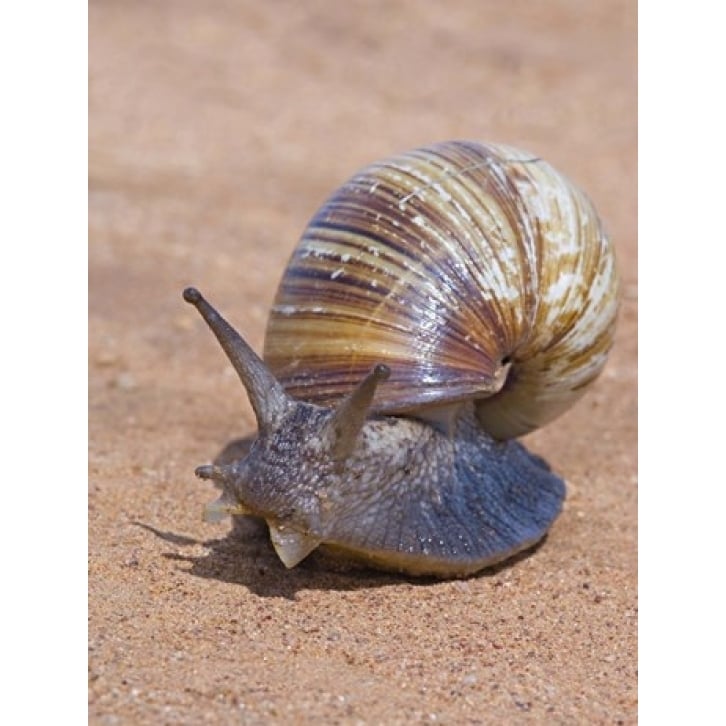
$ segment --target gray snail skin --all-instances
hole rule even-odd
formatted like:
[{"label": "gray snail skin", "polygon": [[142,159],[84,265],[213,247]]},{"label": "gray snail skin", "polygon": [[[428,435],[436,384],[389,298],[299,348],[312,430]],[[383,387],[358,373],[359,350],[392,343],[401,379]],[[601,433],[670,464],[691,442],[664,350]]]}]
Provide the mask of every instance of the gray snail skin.
[{"label": "gray snail skin", "polygon": [[414,575],[461,578],[506,559],[542,539],[561,509],[566,487],[543,460],[514,439],[547,423],[570,407],[602,371],[614,337],[618,287],[613,248],[589,199],[551,166],[530,154],[505,145],[452,141],[417,149],[368,166],[335,191],[307,226],[283,276],[267,324],[263,361],[194,287],[183,291],[215,334],[246,389],[257,420],[258,434],[247,455],[222,464],[198,467],[196,474],[222,488],[221,497],[205,508],[208,521],[228,515],[248,515],[266,520],[274,547],[286,567],[293,567],[317,548],[336,560]]}]

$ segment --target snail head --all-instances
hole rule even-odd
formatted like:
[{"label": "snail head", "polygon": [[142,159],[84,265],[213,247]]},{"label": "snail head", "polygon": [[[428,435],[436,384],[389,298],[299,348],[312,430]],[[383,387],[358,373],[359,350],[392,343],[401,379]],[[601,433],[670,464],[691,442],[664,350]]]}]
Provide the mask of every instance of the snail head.
[{"label": "snail head", "polygon": [[205,507],[205,520],[215,521],[229,515],[251,515],[264,518],[268,524],[273,545],[284,564],[292,568],[321,542],[326,517],[334,507],[334,500],[342,482],[351,472],[346,472],[364,428],[378,383],[388,378],[391,372],[386,365],[377,364],[357,387],[334,408],[327,408],[296,400],[289,396],[265,364],[240,335],[195,288],[186,288],[183,294],[184,300],[195,306],[218,340],[246,390],[257,421],[258,435],[246,457],[224,465],[204,465],[196,469],[197,477],[213,480],[222,490],[221,498]]}]

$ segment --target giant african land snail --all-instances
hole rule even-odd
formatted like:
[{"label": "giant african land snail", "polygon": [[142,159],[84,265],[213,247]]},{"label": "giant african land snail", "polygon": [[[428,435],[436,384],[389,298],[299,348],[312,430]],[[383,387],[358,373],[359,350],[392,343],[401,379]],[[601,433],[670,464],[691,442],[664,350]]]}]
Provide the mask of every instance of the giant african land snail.
[{"label": "giant african land snail", "polygon": [[367,166],[332,194],[310,222],[291,258],[269,316],[263,362],[193,287],[183,292],[215,332],[248,392],[260,431],[248,455],[231,463],[198,467],[198,476],[216,481],[223,495],[207,508],[207,517],[247,514],[267,520],[273,544],[284,564],[291,568],[318,547],[337,558],[415,575],[464,576],[500,561],[539,541],[561,509],[565,483],[514,439],[542,425],[568,409],[602,370],[613,338],[617,306],[617,280],[612,247],[588,198],[544,161],[509,146],[448,141],[410,152]]}]

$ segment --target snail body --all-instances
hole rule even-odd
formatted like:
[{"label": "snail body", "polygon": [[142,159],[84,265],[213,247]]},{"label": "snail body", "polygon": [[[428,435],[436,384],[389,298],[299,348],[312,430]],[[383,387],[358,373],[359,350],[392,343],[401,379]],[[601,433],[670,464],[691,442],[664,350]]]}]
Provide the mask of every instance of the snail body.
[{"label": "snail body", "polygon": [[200,467],[196,473],[221,485],[222,497],[207,509],[209,519],[226,514],[249,514],[267,520],[273,544],[285,565],[293,566],[318,547],[338,558],[415,575],[464,576],[507,558],[539,541],[560,511],[565,492],[564,481],[514,439],[550,421],[572,405],[602,370],[613,338],[617,306],[617,281],[612,247],[588,198],[544,161],[509,146],[448,142],[412,151],[364,168],[332,194],[307,226],[283,276],[268,321],[263,362],[194,288],[185,291],[217,336],[245,385],[257,418],[259,434],[247,456],[221,465]]}]

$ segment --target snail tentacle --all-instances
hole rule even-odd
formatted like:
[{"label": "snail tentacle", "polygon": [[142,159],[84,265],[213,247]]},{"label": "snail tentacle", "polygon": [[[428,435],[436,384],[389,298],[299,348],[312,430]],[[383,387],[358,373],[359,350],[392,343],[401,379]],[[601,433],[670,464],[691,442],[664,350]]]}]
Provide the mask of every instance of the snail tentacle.
[{"label": "snail tentacle", "polygon": [[362,429],[370,409],[376,389],[379,383],[389,378],[391,369],[382,364],[377,364],[352,392],[338,404],[328,429],[333,440],[332,454],[334,459],[343,460],[351,454],[355,446],[357,437]]},{"label": "snail tentacle", "polygon": [[263,362],[241,336],[202,295],[196,288],[191,287],[184,290],[183,297],[186,302],[194,305],[216,337],[242,382],[248,394],[260,431],[269,430],[284,414],[290,404],[290,399],[281,385]]},{"label": "snail tentacle", "polygon": [[222,482],[226,481],[226,472],[224,468],[216,465],[203,465],[195,468],[195,474],[198,478]]}]

